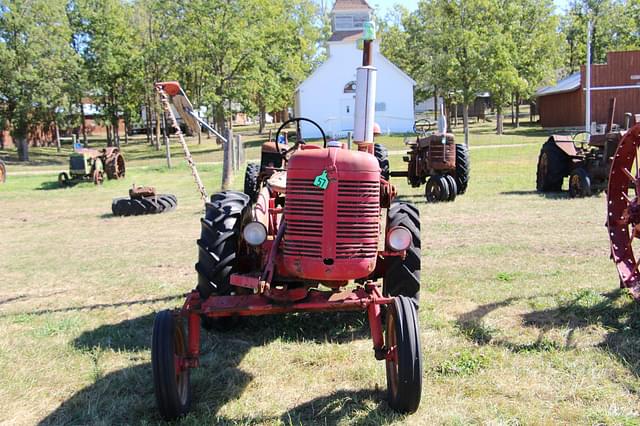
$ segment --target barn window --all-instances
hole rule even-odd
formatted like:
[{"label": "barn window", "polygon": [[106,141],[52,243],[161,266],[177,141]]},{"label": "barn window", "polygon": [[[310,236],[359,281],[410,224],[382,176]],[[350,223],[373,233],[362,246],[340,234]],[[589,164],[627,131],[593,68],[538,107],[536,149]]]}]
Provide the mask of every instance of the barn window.
[{"label": "barn window", "polygon": [[356,81],[349,81],[344,87],[344,93],[355,93],[356,91]]},{"label": "barn window", "polygon": [[386,110],[386,103],[384,102],[376,102],[375,107],[375,111],[378,112],[385,112]]}]

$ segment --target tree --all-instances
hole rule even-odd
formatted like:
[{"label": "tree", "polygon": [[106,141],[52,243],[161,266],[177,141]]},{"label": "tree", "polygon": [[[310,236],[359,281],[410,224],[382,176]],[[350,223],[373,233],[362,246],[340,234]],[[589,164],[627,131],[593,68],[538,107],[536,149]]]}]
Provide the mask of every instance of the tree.
[{"label": "tree", "polygon": [[91,77],[93,97],[98,99],[102,108],[102,114],[108,125],[107,137],[109,145],[113,142],[119,146],[119,126],[123,108],[141,97],[140,86],[142,64],[140,50],[141,42],[139,32],[135,31],[133,16],[133,4],[119,0],[76,0],[81,20],[81,33],[77,36],[86,42],[82,52],[89,73]]},{"label": "tree", "polygon": [[39,1],[15,0],[1,0],[0,5],[0,92],[0,115],[9,122],[12,137],[16,143],[20,161],[28,161],[28,133],[50,126],[62,106],[68,103],[65,91],[68,87],[65,82],[69,70],[75,69],[74,52],[70,45],[71,33],[65,9],[65,2],[61,0]]}]

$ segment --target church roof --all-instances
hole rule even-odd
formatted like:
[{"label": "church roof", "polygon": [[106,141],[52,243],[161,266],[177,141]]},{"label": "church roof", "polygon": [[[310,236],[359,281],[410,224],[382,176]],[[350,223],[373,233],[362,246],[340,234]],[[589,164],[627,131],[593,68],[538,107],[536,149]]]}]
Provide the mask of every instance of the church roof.
[{"label": "church roof", "polygon": [[356,41],[362,36],[363,32],[362,30],[354,30],[352,31],[337,31],[333,33],[331,37],[328,41],[331,42]]},{"label": "church roof", "polygon": [[373,8],[368,4],[366,0],[336,0],[332,12],[344,10],[373,10]]}]

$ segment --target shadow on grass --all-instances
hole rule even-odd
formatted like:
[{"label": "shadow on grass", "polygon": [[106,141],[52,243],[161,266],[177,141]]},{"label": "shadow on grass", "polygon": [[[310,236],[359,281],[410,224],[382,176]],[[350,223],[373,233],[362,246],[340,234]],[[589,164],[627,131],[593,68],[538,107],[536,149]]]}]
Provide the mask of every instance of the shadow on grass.
[{"label": "shadow on grass", "polygon": [[75,186],[78,182],[70,181],[69,182],[66,187],[62,187],[58,182],[59,181],[49,181],[45,182],[43,182],[40,186],[35,189],[38,190],[42,190],[46,191],[53,190],[61,190],[66,188],[67,187],[71,187]]},{"label": "shadow on grass", "polygon": [[570,199],[568,191],[554,192],[547,192],[543,193],[535,190],[516,190],[514,191],[506,191],[500,192],[500,195],[518,195],[522,196],[531,195],[536,195],[541,198],[550,199]]},{"label": "shadow on grass", "polygon": [[[313,314],[293,314],[268,317],[251,317],[239,322],[236,328],[223,333],[201,331],[201,368],[191,370],[192,406],[190,413],[181,423],[186,424],[237,424],[238,420],[221,417],[217,414],[225,404],[240,397],[254,377],[238,367],[251,348],[267,345],[274,341],[311,341],[319,343],[330,342],[344,344],[369,336],[365,313],[343,313],[335,314],[317,313]],[[73,395],[42,421],[40,425],[59,424],[92,424],[107,419],[113,424],[134,423],[145,421],[158,422],[160,418],[156,407],[150,363],[143,363],[102,376],[98,367],[93,383]],[[358,423],[381,424],[400,416],[388,409],[380,390],[367,389],[363,390],[339,390],[304,403],[274,418],[262,418],[248,415],[241,421],[249,423],[262,422],[293,424],[335,424],[348,417],[358,417]],[[82,334],[72,342],[73,346],[89,354],[98,366],[101,352],[108,348],[120,352],[129,352],[133,360],[139,356],[134,353],[149,350],[154,314],[150,314],[115,324],[108,324]],[[275,388],[272,397],[277,397]],[[268,367],[264,374],[270,374]]]},{"label": "shadow on grass", "polygon": [[[574,337],[576,330],[596,325],[605,328],[607,332],[602,342],[597,345],[612,354],[635,375],[640,375],[640,304],[634,302],[625,290],[617,290],[602,294],[585,288],[559,300],[557,307],[527,313],[523,315],[523,325],[540,329],[540,333],[536,341],[524,344],[518,344],[496,338],[496,331],[484,324],[483,318],[493,311],[524,299],[515,297],[499,302],[483,305],[459,317],[457,321],[457,326],[461,333],[476,344],[482,345],[489,344],[502,346],[514,352],[536,352],[569,349],[575,347]],[[563,345],[546,338],[546,333],[554,329],[569,329]]]}]

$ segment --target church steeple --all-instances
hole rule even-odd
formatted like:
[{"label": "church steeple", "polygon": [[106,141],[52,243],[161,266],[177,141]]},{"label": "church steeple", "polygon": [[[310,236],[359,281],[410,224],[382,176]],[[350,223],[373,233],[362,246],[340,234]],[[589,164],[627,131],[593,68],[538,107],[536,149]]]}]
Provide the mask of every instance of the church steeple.
[{"label": "church steeple", "polygon": [[330,15],[331,17],[333,35],[332,39],[337,38],[341,38],[339,33],[352,33],[355,31],[362,31],[364,23],[372,19],[373,12],[373,8],[368,4],[366,0],[336,0]]}]

